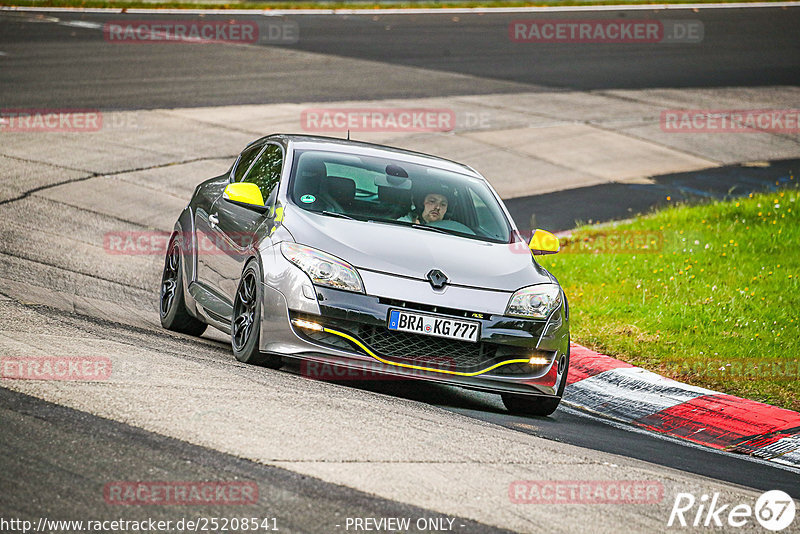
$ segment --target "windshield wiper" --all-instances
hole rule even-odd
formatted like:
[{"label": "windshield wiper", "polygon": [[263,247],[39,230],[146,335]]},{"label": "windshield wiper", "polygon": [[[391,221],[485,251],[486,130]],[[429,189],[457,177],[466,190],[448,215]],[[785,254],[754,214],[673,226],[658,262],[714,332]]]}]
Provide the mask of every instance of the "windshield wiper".
[{"label": "windshield wiper", "polygon": [[411,226],[415,228],[431,231],[443,234],[450,235],[454,235],[442,229],[430,226],[423,225],[418,223],[412,223]]},{"label": "windshield wiper", "polygon": [[346,219],[351,220],[356,220],[356,219],[348,215],[342,213],[327,211],[322,211],[320,212],[316,212],[328,216]]},{"label": "windshield wiper", "polygon": [[367,222],[371,222],[378,223],[394,225],[399,226],[406,226],[430,231],[447,235],[455,235],[450,232],[439,228],[425,225],[418,223],[412,223],[405,221],[399,221],[395,219],[368,219]]}]

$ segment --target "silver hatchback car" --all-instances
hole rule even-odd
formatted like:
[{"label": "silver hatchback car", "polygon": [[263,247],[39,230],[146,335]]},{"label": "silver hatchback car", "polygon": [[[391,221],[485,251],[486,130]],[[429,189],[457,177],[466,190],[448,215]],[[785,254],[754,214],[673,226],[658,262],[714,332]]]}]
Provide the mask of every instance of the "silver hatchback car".
[{"label": "silver hatchback car", "polygon": [[200,336],[209,324],[231,335],[233,352],[240,361],[278,368],[288,358],[299,359],[308,377],[360,377],[366,380],[381,377],[420,379],[499,393],[510,412],[547,416],[557,408],[565,388],[569,363],[569,312],[566,298],[555,277],[537,263],[533,255],[558,252],[558,239],[548,232],[535,230],[529,243],[520,234],[499,197],[483,177],[470,167],[429,155],[360,142],[298,135],[271,135],[246,146],[228,173],[201,183],[177,221],[167,252],[160,293],[160,317],[164,328]]}]

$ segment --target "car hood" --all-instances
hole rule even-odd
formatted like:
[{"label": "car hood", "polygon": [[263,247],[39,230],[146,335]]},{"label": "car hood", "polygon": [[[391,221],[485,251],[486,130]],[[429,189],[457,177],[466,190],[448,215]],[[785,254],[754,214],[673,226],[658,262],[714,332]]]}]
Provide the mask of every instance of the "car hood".
[{"label": "car hood", "polygon": [[525,243],[497,244],[397,225],[342,219],[317,214],[298,209],[286,210],[283,224],[297,242],[332,254],[346,261],[358,269],[375,271],[423,280],[432,269],[438,269],[448,276],[450,284],[503,291],[514,291],[522,287],[542,283],[555,282],[554,278],[534,261]]}]

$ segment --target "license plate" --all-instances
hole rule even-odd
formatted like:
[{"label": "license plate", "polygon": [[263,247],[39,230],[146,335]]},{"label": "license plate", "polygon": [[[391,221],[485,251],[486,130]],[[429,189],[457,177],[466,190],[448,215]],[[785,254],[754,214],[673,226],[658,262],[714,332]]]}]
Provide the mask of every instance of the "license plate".
[{"label": "license plate", "polygon": [[477,342],[480,337],[480,323],[472,321],[465,321],[437,316],[409,312],[402,310],[390,310],[388,322],[388,329],[398,331],[414,333],[464,341]]}]

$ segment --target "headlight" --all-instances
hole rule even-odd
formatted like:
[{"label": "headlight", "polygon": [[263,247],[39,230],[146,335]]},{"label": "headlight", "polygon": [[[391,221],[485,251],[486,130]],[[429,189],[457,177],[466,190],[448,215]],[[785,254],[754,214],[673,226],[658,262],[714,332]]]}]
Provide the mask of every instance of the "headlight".
[{"label": "headlight", "polygon": [[555,310],[560,306],[562,300],[560,287],[555,284],[540,284],[520,289],[513,294],[506,309],[506,315],[540,319],[545,319]]},{"label": "headlight", "polygon": [[288,242],[281,242],[281,251],[285,258],[296,265],[308,275],[315,284],[350,291],[363,293],[363,285],[359,275],[351,265],[329,254],[306,246]]}]

